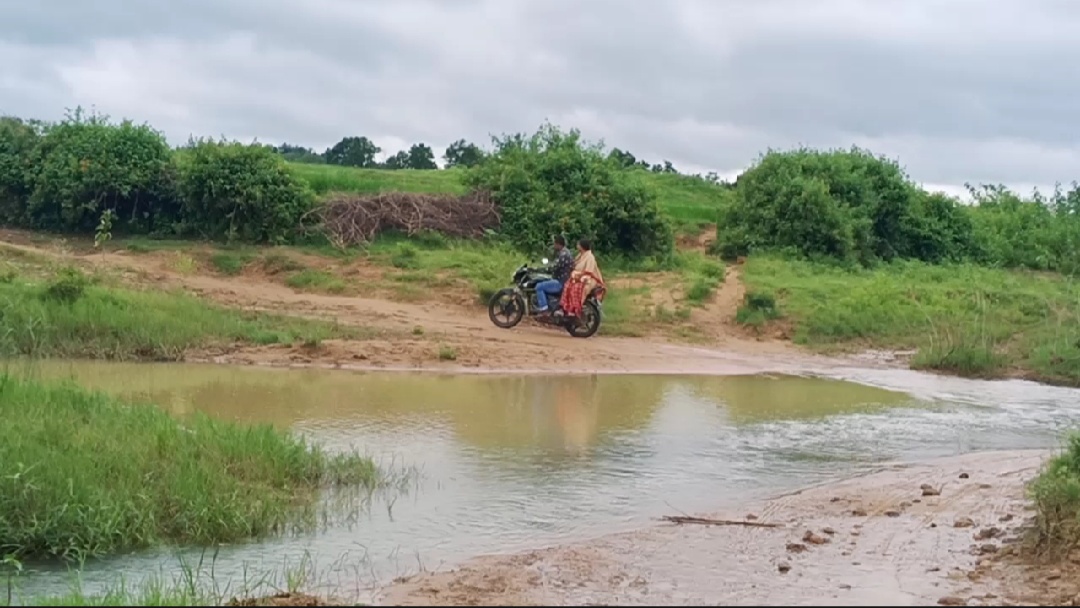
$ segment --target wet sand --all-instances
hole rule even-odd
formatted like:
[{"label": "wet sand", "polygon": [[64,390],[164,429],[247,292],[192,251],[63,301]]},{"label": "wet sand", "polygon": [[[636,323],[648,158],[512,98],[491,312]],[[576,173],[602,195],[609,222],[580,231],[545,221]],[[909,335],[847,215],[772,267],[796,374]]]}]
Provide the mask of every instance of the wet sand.
[{"label": "wet sand", "polygon": [[1010,595],[1024,595],[1018,570],[990,569],[990,560],[1009,539],[1015,539],[1030,516],[1023,485],[1034,476],[1049,452],[1039,450],[979,453],[922,463],[890,465],[875,473],[807,489],[747,507],[743,512],[711,514],[719,519],[781,524],[774,528],[737,525],[661,524],[646,530],[519,554],[476,558],[454,571],[421,574],[385,588],[379,601],[385,605],[877,605],[1004,605]]}]

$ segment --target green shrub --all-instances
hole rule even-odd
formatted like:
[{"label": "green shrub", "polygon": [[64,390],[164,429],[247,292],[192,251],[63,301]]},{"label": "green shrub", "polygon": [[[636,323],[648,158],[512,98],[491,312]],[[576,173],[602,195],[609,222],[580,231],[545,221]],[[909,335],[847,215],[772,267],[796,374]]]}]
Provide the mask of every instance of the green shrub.
[{"label": "green shrub", "polygon": [[45,299],[68,304],[73,303],[82,297],[90,282],[88,277],[76,268],[66,267],[60,271],[54,279],[47,284],[42,294]]},{"label": "green shrub", "polygon": [[1024,267],[1037,270],[1054,270],[1070,274],[1080,273],[1080,188],[1075,183],[1069,191],[1063,191],[1057,186],[1048,199],[1036,192],[1030,199],[1024,199],[1002,186],[985,185],[969,189],[975,203],[970,212],[979,253],[978,262],[1007,267]]},{"label": "green shrub", "polygon": [[43,125],[25,122],[15,117],[0,117],[0,222],[18,225],[27,223],[26,211],[29,198],[33,190],[31,156],[40,141]]},{"label": "green shrub", "polygon": [[824,258],[867,263],[898,258],[914,258],[932,261],[964,256],[972,242],[970,221],[949,197],[925,194],[912,184],[897,164],[859,149],[826,151],[800,149],[786,152],[769,152],[738,178],[734,199],[720,208],[717,249],[727,258],[762,250],[787,250],[809,258]]},{"label": "green shrub", "polygon": [[118,228],[139,232],[168,228],[176,219],[178,210],[174,185],[175,176],[170,149],[163,135],[146,125],[136,125],[128,120],[112,125],[106,116],[86,115],[77,110],[63,121],[48,127],[30,154],[26,179],[33,187],[22,219],[27,225],[44,229],[92,234],[104,210],[113,210]]},{"label": "green shrub", "polygon": [[258,145],[201,140],[192,142],[178,154],[184,230],[204,237],[251,242],[283,243],[292,240],[299,230],[302,217],[312,207],[314,196],[310,189],[290,172],[282,158],[271,149]]},{"label": "green shrub", "polygon": [[584,143],[577,131],[563,132],[548,124],[529,138],[521,134],[504,137],[495,141],[495,149],[485,162],[468,170],[464,175],[465,184],[471,188],[491,191],[502,210],[501,232],[520,248],[533,251],[547,249],[555,233],[567,235],[571,240],[582,237],[591,238],[600,255],[623,254],[638,257],[670,254],[674,245],[673,231],[667,219],[661,214],[653,191],[645,186],[640,171],[623,167],[605,155],[601,147]]}]

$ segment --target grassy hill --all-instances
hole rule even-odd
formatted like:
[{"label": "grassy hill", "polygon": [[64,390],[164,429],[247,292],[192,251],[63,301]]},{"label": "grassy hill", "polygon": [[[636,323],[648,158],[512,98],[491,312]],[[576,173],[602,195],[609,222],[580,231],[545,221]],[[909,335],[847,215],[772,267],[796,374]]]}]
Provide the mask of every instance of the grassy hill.
[{"label": "grassy hill", "polygon": [[[460,194],[466,190],[461,183],[461,171],[456,169],[442,170],[399,170],[365,169],[326,165],[291,163],[290,167],[296,175],[307,181],[317,193],[324,194],[332,191],[366,193],[389,191]],[[675,174],[661,174],[642,171],[645,180],[653,186],[661,206],[669,215],[679,232],[695,232],[716,221],[717,209],[728,194],[727,190],[694,177]]]}]

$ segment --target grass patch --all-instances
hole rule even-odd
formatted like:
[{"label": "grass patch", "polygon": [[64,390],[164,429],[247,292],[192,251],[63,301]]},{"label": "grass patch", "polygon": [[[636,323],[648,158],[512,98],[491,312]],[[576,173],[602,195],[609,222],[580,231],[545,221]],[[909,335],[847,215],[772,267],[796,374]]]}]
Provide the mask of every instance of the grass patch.
[{"label": "grass patch", "polygon": [[[772,295],[785,318],[793,323],[795,341],[823,349],[851,346],[896,349],[919,349],[915,365],[976,376],[994,376],[1015,368],[1032,377],[1056,383],[1080,384],[1080,289],[1075,282],[1060,276],[962,265],[933,266],[915,262],[890,263],[873,269],[847,269],[830,265],[765,257],[748,259],[742,274],[750,296]],[[762,307],[745,305],[739,322],[753,322]]]},{"label": "grass patch", "polygon": [[328,272],[322,270],[304,269],[290,276],[286,281],[286,285],[294,289],[305,291],[312,291],[336,294],[344,293],[348,285],[340,278]]},{"label": "grass patch", "polygon": [[294,436],[266,425],[248,426],[198,415],[178,421],[157,407],[125,404],[101,394],[88,392],[72,384],[49,384],[7,374],[0,376],[0,496],[0,554],[27,557],[83,558],[167,543],[204,545],[233,542],[315,524],[315,491],[322,487],[347,484],[374,485],[378,476],[372,460],[353,454],[332,456]]},{"label": "grass patch", "polygon": [[1033,531],[1033,544],[1037,552],[1045,557],[1058,558],[1066,556],[1080,544],[1080,433],[1073,432],[1067,438],[1064,450],[1049,460],[1040,473],[1028,487],[1036,508],[1035,525]]},{"label": "grass patch", "polygon": [[373,193],[393,191],[440,194],[463,194],[465,189],[461,182],[461,171],[456,169],[434,171],[366,169],[328,165],[293,163],[288,166],[293,174],[307,181],[314,191],[319,194],[332,192]]},{"label": "grass patch", "polygon": [[457,358],[457,353],[455,348],[451,346],[447,345],[443,345],[439,347],[438,356],[439,359],[445,361],[455,361]]},{"label": "grass patch", "polygon": [[210,263],[220,273],[231,276],[239,275],[249,263],[253,260],[254,256],[249,253],[224,251],[213,254],[210,258]]},{"label": "grass patch", "polygon": [[264,271],[271,275],[300,271],[306,268],[303,264],[286,254],[279,252],[272,252],[267,254],[263,257],[262,264]]},{"label": "grass patch", "polygon": [[742,303],[736,311],[736,323],[756,327],[760,327],[768,321],[782,317],[772,293],[752,291],[746,293]]},{"label": "grass patch", "polygon": [[725,267],[719,260],[705,256],[699,253],[681,253],[676,256],[676,264],[682,271],[686,285],[685,290],[685,297],[691,306],[701,306],[712,297],[718,287],[724,280]]},{"label": "grass patch", "polygon": [[[456,169],[434,171],[365,169],[327,165],[295,163],[289,165],[291,172],[309,183],[316,193],[323,194],[331,192],[376,193],[390,191],[461,195],[466,191],[461,181],[463,171]],[[693,177],[675,174],[663,174],[641,171],[642,178],[655,192],[660,207],[670,219],[678,232],[689,234],[697,234],[708,225],[716,223],[720,206],[726,203],[730,194],[729,190]]]},{"label": "grass patch", "polygon": [[327,323],[223,309],[182,293],[134,291],[94,284],[77,270],[66,268],[45,284],[16,281],[0,285],[0,357],[20,356],[180,361],[188,349],[238,341],[257,344],[292,343],[339,337],[358,337],[359,332]]}]

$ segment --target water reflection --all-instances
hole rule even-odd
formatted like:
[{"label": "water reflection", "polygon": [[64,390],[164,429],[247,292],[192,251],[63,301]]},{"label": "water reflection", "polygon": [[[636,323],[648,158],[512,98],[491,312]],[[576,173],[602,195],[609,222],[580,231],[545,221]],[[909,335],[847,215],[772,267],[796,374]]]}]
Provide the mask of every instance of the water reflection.
[{"label": "water reflection", "polygon": [[[1077,393],[1027,388],[1009,395],[1009,403],[999,402],[1002,386],[875,371],[842,370],[865,384],[810,377],[544,376],[456,376],[316,370],[284,370],[203,365],[166,365],[53,362],[35,367],[33,373],[52,379],[65,378],[137,402],[156,403],[180,415],[200,412],[229,419],[265,422],[309,434],[332,449],[357,446],[381,460],[419,466],[424,476],[418,488],[362,514],[356,525],[312,535],[224,548],[216,569],[240,577],[243,564],[260,563],[279,568],[282,558],[310,551],[323,562],[332,562],[347,552],[367,554],[369,578],[387,580],[422,562],[430,567],[477,554],[516,550],[638,526],[663,513],[705,511],[740,504],[753,497],[860,470],[883,460],[941,455],[988,447],[1027,447],[1053,444],[1058,429],[1079,419]],[[118,571],[133,575],[160,567],[160,555],[138,554],[89,567],[83,580],[111,580]],[[920,398],[867,385],[874,384],[919,391]],[[56,576],[41,574],[36,581],[45,586],[56,583]]]}]

